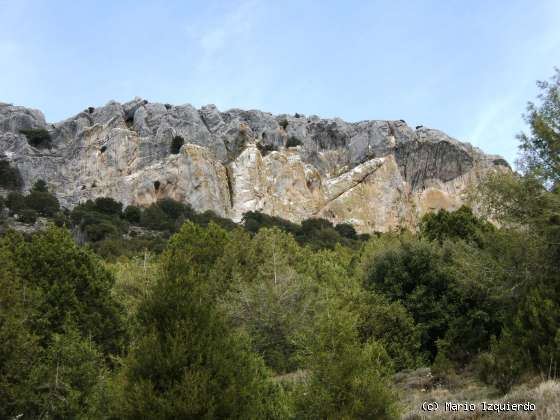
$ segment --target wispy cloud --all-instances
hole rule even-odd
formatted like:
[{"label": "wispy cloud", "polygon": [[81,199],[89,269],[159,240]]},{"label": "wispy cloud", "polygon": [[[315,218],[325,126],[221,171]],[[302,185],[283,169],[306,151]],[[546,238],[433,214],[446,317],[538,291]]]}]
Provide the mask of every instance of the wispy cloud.
[{"label": "wispy cloud", "polygon": [[258,64],[258,55],[255,51],[255,40],[259,38],[256,33],[256,26],[260,11],[258,2],[252,0],[243,0],[224,13],[203,21],[197,21],[195,25],[190,28],[189,34],[196,52],[192,74],[190,81],[196,91],[195,96],[202,96],[229,106],[240,104],[239,97],[243,97],[245,103],[263,95],[262,80],[257,70]]}]

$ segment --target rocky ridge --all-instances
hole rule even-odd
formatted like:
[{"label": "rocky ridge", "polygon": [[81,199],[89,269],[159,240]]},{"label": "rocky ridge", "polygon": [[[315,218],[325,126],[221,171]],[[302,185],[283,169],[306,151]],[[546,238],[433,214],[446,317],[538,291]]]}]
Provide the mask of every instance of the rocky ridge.
[{"label": "rocky ridge", "polygon": [[[213,104],[197,109],[190,105],[172,106],[136,99],[123,104],[112,101],[100,108],[90,108],[62,122],[50,124],[39,111],[0,102],[0,154],[20,170],[26,190],[40,177],[45,180],[64,206],[71,207],[85,200],[108,195],[123,203],[145,206],[165,196],[190,204],[198,211],[210,210],[239,222],[246,211],[260,211],[297,222],[310,217],[324,217],[336,223],[351,222],[359,232],[385,231],[401,226],[414,226],[424,213],[442,208],[452,210],[464,203],[465,190],[487,172],[494,170],[510,170],[506,161],[498,156],[484,154],[480,149],[458,141],[437,130],[421,127],[413,129],[403,121],[363,121],[354,123],[303,115],[274,115],[256,110],[243,111],[236,108],[222,113]],[[52,145],[44,148],[33,147],[21,130],[42,129],[48,131]]]}]

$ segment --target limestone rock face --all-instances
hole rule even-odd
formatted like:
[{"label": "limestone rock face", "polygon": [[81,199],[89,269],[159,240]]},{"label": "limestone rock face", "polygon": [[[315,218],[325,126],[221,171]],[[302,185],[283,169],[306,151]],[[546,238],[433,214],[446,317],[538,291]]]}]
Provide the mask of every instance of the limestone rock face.
[{"label": "limestone rock face", "polygon": [[[211,210],[220,215],[240,221],[246,211],[260,211],[297,222],[310,217],[324,217],[336,223],[350,222],[361,232],[385,231],[401,226],[414,226],[424,213],[442,208],[452,210],[463,204],[466,187],[477,183],[487,171],[510,171],[507,161],[498,156],[491,156],[468,144],[457,141],[437,130],[422,128],[414,130],[401,121],[365,121],[354,123],[297,114],[276,116],[256,110],[245,111],[237,109],[221,112],[212,104],[195,110],[191,105],[175,106],[149,103],[136,97],[132,102],[121,104],[113,101],[100,108],[90,108],[60,123],[47,124],[41,111],[0,103],[0,154],[19,169],[27,190],[39,179],[44,179],[65,207],[71,207],[86,200],[109,195],[122,203],[146,206],[164,197],[190,203],[197,211]],[[50,148],[37,148],[30,145],[21,130],[42,129],[48,132],[52,140]],[[171,146],[181,144],[177,151]]]}]

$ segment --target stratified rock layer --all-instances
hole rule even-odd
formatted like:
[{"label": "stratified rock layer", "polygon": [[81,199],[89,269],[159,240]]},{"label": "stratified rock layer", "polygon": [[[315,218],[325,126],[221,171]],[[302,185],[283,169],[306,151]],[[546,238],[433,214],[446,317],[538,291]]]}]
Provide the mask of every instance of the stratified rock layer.
[{"label": "stratified rock layer", "polygon": [[[466,188],[477,183],[482,175],[491,170],[510,170],[502,157],[486,155],[478,149],[453,139],[440,131],[424,128],[412,129],[402,121],[368,121],[348,123],[338,119],[282,115],[277,116],[256,110],[245,111],[236,109],[221,113],[212,104],[198,110],[189,105],[175,106],[155,104],[137,98],[125,104],[111,102],[100,108],[87,110],[61,123],[47,124],[40,111],[0,103],[0,153],[19,169],[28,190],[37,179],[45,179],[64,206],[71,207],[85,200],[108,195],[123,203],[146,206],[165,196],[189,203],[198,211],[210,210],[239,222],[246,211],[260,211],[297,222],[310,217],[324,217],[336,223],[350,222],[361,232],[385,231],[401,226],[414,226],[424,213],[442,208],[452,210],[463,203]],[[52,139],[52,147],[41,149],[30,146],[21,129],[47,129]],[[172,144],[183,144],[177,152]]]}]

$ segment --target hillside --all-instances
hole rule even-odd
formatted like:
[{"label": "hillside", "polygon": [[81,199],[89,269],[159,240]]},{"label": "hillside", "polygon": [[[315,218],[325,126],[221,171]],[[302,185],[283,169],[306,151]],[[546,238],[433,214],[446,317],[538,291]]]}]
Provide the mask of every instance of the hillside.
[{"label": "hillside", "polygon": [[164,197],[189,204],[197,211],[209,210],[238,222],[247,211],[258,211],[295,222],[314,217],[326,218],[334,223],[352,223],[358,232],[386,231],[398,226],[414,226],[425,212],[441,209],[454,210],[463,205],[465,189],[491,170],[508,171],[510,166],[501,157],[488,155],[466,143],[462,143],[437,130],[420,127],[413,129],[403,121],[365,121],[354,123],[297,114],[276,116],[256,110],[244,111],[236,109],[220,112],[213,104],[197,109],[189,105],[176,106],[152,103],[138,98],[125,104],[111,102],[100,108],[91,107],[62,122],[49,124],[40,111],[0,103],[0,152],[21,174],[24,189],[29,190],[37,179],[44,179],[63,205],[70,208],[81,202],[99,197],[111,197],[125,205],[147,206]]}]

